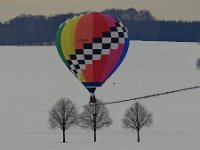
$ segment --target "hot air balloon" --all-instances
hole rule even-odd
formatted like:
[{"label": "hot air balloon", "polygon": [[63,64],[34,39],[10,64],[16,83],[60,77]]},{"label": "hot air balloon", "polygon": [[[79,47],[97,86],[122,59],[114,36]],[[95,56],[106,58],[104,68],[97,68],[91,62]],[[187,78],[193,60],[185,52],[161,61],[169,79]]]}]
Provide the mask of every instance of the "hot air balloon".
[{"label": "hot air balloon", "polygon": [[56,39],[55,41],[58,52],[62,60],[68,68],[75,76],[86,88],[91,94],[90,102],[94,101],[95,97],[95,91],[97,87],[101,87],[110,76],[114,73],[121,63],[126,55],[129,45],[129,38],[127,28],[123,25],[121,21],[110,16],[102,13],[94,12],[85,13],[73,16],[61,24],[56,34]]}]

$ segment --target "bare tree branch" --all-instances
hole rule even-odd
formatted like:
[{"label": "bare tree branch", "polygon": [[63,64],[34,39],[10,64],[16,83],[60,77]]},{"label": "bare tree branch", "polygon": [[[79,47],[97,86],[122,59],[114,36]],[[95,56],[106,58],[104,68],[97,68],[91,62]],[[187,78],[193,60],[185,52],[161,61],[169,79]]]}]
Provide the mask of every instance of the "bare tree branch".
[{"label": "bare tree branch", "polygon": [[[112,120],[111,119],[109,116],[109,112],[107,108],[104,106],[102,101],[98,100],[97,101],[96,108],[95,112],[96,110],[96,127],[97,129],[101,129],[101,128],[110,126],[112,124]],[[93,115],[94,109],[93,111],[94,107],[89,104],[88,104],[84,106],[84,110],[83,111],[79,116],[79,126],[86,129],[90,129],[93,130],[94,128],[94,119]]]}]

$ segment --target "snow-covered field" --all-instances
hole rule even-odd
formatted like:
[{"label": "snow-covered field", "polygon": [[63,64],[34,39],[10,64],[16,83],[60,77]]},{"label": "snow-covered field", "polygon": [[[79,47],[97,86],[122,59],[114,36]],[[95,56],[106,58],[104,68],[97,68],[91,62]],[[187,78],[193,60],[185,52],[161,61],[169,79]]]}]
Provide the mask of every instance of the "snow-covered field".
[{"label": "snow-covered field", "polygon": [[[141,130],[141,143],[136,143],[136,133],[122,128],[121,121],[124,111],[134,102],[129,102],[121,104],[116,104],[108,106],[114,124],[109,128],[97,132],[97,143],[92,143],[93,137],[92,132],[83,130],[77,127],[73,128],[66,132],[67,143],[61,143],[61,135],[60,131],[53,131],[48,128],[48,112],[57,99],[61,97],[66,97],[72,99],[79,109],[79,111],[83,111],[81,106],[89,101],[89,94],[64,65],[58,55],[55,47],[24,47],[0,46],[0,150],[60,150],[64,149],[83,150],[123,150],[121,149],[130,150],[134,149],[137,150],[200,150],[200,90],[195,90],[141,100],[139,101],[146,106],[148,110],[152,112],[154,118],[153,127]],[[200,45],[196,43],[155,42],[150,42],[132,41],[126,58],[120,67],[110,79],[104,84],[102,88],[97,89],[96,97],[106,101],[110,101],[127,99],[150,94],[168,91],[198,85],[200,85],[200,71],[195,69],[196,58],[200,58]]]}]

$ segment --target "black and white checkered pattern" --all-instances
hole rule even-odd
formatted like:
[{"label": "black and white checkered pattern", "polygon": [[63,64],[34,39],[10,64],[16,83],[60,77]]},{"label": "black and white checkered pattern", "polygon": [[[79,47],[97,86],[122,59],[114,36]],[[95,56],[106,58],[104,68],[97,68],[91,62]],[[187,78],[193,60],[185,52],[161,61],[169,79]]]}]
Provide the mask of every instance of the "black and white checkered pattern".
[{"label": "black and white checkered pattern", "polygon": [[125,42],[125,38],[129,37],[128,36],[128,33],[127,28],[123,26],[123,24],[119,21],[117,19],[117,22],[115,22],[116,27],[110,27],[110,31],[104,32],[102,33],[102,37],[94,38],[93,39],[93,43],[84,43],[83,45],[83,49],[75,49],[75,54],[68,55],[70,56],[70,60],[66,60],[68,61],[68,67],[73,74],[78,78],[82,71],[81,70],[85,69],[85,65],[88,64],[93,64],[91,63],[95,60],[100,60],[102,55],[109,55],[110,51],[110,49],[117,49],[119,45],[120,44],[124,44]]}]

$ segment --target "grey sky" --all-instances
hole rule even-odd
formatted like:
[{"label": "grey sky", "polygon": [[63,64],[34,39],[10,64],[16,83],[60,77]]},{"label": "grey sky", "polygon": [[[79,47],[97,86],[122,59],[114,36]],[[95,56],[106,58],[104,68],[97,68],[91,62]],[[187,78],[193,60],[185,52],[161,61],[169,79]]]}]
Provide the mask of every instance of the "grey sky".
[{"label": "grey sky", "polygon": [[150,10],[155,17],[159,19],[172,19],[181,20],[179,19],[186,20],[200,20],[200,0],[0,0],[0,22],[6,21],[14,17],[23,13],[37,15],[37,14],[48,15],[52,15],[60,13],[75,12],[79,12],[88,10],[89,11],[98,11],[103,10],[107,8],[122,8],[124,9],[132,7],[138,10],[145,9]]}]

